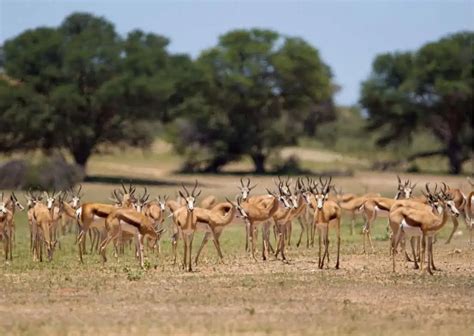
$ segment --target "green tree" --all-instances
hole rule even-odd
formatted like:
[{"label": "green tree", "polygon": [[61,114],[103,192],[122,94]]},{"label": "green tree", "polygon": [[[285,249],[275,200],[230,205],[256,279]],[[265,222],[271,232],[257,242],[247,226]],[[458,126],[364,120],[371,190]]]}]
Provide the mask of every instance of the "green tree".
[{"label": "green tree", "polygon": [[379,145],[384,146],[395,141],[411,141],[414,133],[426,128],[435,135],[442,145],[440,149],[411,156],[412,159],[420,156],[443,155],[448,157],[451,173],[457,174],[461,172],[462,163],[472,155],[473,137],[472,129],[473,125],[474,57],[472,46],[474,32],[460,32],[425,45],[416,52],[390,53],[377,56],[372,67],[372,75],[362,84],[361,103],[367,110],[370,129],[382,129],[384,134],[378,141]]},{"label": "green tree", "polygon": [[305,124],[316,123],[331,119],[334,115],[332,100],[333,87],[329,67],[322,62],[317,50],[301,39],[281,36],[277,33],[269,30],[252,29],[250,30],[235,30],[221,36],[217,46],[203,52],[196,61],[194,94],[187,96],[174,110],[178,118],[173,139],[178,150],[188,154],[188,159],[193,165],[208,171],[217,171],[226,163],[247,154],[252,159],[257,173],[265,172],[265,163],[269,155],[282,146],[295,143],[299,135],[305,131]]},{"label": "green tree", "polygon": [[121,143],[134,146],[145,146],[153,140],[153,130],[151,124],[143,120],[162,117],[174,90],[174,84],[170,56],[166,50],[169,41],[162,36],[135,31],[123,39],[115,32],[114,26],[103,18],[84,13],[70,14],[58,28],[40,28],[26,31],[2,45],[1,61],[6,75],[19,81],[16,86],[5,80],[0,85],[0,113],[2,132],[0,136],[1,151],[11,151],[20,149],[41,148],[47,150],[55,148],[65,148],[71,153],[77,164],[85,167],[88,159],[101,143]]}]

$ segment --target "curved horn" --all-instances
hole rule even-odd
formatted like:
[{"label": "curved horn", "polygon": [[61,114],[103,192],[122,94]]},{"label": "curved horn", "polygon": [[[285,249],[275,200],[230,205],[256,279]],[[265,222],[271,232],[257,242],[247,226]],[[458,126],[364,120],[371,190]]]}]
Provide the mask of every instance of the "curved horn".
[{"label": "curved horn", "polygon": [[250,186],[251,181],[250,178],[247,178],[247,187],[251,187]]},{"label": "curved horn", "polygon": [[186,196],[189,196],[190,195],[188,190],[184,184],[183,182],[182,185],[182,186],[185,192],[186,192]]},{"label": "curved horn", "polygon": [[400,186],[402,184],[401,179],[399,175],[397,175],[398,183]]},{"label": "curved horn", "polygon": [[195,181],[195,184],[191,194],[192,196],[196,196],[194,194],[197,188],[198,184],[197,178]]},{"label": "curved horn", "polygon": [[124,181],[121,181],[121,185],[125,194],[126,192],[127,194],[127,190],[123,182]]}]

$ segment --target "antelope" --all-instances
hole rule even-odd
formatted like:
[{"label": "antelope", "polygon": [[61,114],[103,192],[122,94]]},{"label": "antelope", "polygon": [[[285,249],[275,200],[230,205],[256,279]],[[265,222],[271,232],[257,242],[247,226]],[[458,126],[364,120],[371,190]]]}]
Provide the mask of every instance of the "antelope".
[{"label": "antelope", "polygon": [[267,190],[270,195],[265,197],[266,199],[256,203],[243,202],[241,196],[237,197],[237,203],[232,203],[236,208],[238,212],[238,216],[243,219],[246,225],[246,230],[250,236],[252,258],[256,261],[255,252],[255,241],[256,225],[260,223],[265,223],[264,226],[262,236],[262,243],[263,247],[262,256],[265,261],[266,259],[265,253],[269,239],[269,225],[268,221],[276,212],[279,209],[280,201],[283,201],[287,202],[285,198],[281,195],[278,197],[271,195],[270,191]]},{"label": "antelope", "polygon": [[294,219],[298,219],[299,222],[302,229],[299,240],[297,244],[298,247],[301,240],[305,224],[303,222],[300,217],[304,216],[307,206],[302,194],[304,190],[304,188],[299,178],[298,179],[294,189],[294,193],[290,197],[291,202],[289,211],[285,217],[278,223],[280,228],[279,232],[280,234],[280,239],[278,244],[277,242],[277,249],[275,255],[277,258],[280,251],[281,252],[282,258],[286,262],[286,258],[284,253],[285,249],[285,243],[286,239],[285,235],[291,235],[291,228],[289,231],[288,229]]},{"label": "antelope", "polygon": [[[472,207],[472,203],[474,202],[474,191],[471,191],[466,199],[465,210],[464,208],[465,220],[466,224],[470,233],[469,243],[471,246],[472,242],[474,227],[474,215]],[[473,186],[474,188],[474,184],[468,176],[468,181],[472,188]]]},{"label": "antelope", "polygon": [[[183,269],[187,268],[188,272],[192,272],[192,256],[191,258],[193,237],[197,227],[197,217],[194,213],[194,205],[198,196],[200,195],[201,191],[195,194],[198,184],[196,179],[195,186],[190,194],[184,184],[182,186],[186,194],[185,196],[180,189],[179,191],[179,195],[186,200],[186,206],[179,208],[172,213],[177,232],[176,237],[180,234],[182,236],[184,243],[184,250]],[[172,243],[174,251],[175,259],[176,262],[176,254],[177,240],[175,238]]]},{"label": "antelope", "polygon": [[[68,204],[75,210],[76,210],[80,207],[81,201],[81,200],[84,195],[85,194],[81,193],[82,189],[82,185],[78,185],[80,186],[76,189],[72,188],[70,189],[71,199]],[[69,234],[72,230],[71,229],[73,221],[73,220],[77,219],[74,217],[72,218],[68,216],[63,216],[61,219],[61,233],[64,235],[69,232]]]},{"label": "antelope", "polygon": [[107,232],[107,236],[101,244],[99,249],[103,262],[107,262],[106,253],[106,248],[110,241],[117,239],[121,234],[124,227],[132,230],[135,234],[140,266],[144,269],[143,246],[143,239],[145,235],[149,235],[156,241],[158,241],[160,232],[155,231],[155,224],[153,220],[144,214],[137,211],[137,210],[129,208],[116,208],[108,215],[105,221],[105,225]]},{"label": "antelope", "polygon": [[397,191],[394,199],[387,198],[383,197],[368,197],[364,203],[363,206],[364,215],[366,220],[363,230],[363,253],[367,252],[366,251],[366,241],[367,239],[374,253],[374,248],[372,243],[370,231],[372,224],[375,220],[377,216],[377,212],[383,212],[388,213],[393,204],[402,197],[405,199],[409,199],[411,196],[416,183],[412,185],[409,179],[403,183],[397,174],[398,184]]},{"label": "antelope", "polygon": [[[12,251],[15,239],[15,235],[16,229],[14,220],[14,216],[17,208],[21,211],[25,210],[24,209],[23,205],[19,202],[14,192],[12,192],[9,199],[8,200],[5,204],[5,207],[9,210],[11,214],[8,216],[7,225],[9,232],[8,238],[10,239],[9,246],[10,250],[9,251],[9,255],[11,261],[12,259]],[[3,200],[3,192],[1,196],[2,198],[2,202]]]},{"label": "antelope", "polygon": [[[83,263],[83,254],[85,250],[85,238],[92,224],[102,225],[103,221],[117,208],[117,204],[115,205],[96,203],[83,203],[80,208],[77,209],[76,213],[79,220],[80,230],[76,240],[78,246],[80,262]],[[121,204],[119,206],[128,208],[132,205],[134,200],[135,200],[134,195],[136,189],[130,184],[128,191],[122,183],[123,192],[119,192],[122,196],[121,200],[119,199],[118,192],[114,191],[113,194]]]},{"label": "antelope", "polygon": [[[317,183],[310,187],[317,203],[317,208],[314,214],[314,219],[313,224],[316,228],[318,232],[319,248],[318,266],[321,270],[324,266],[324,262],[326,258],[329,260],[329,235],[328,235],[330,226],[334,226],[336,230],[337,242],[337,259],[335,268],[339,270],[340,244],[340,232],[341,210],[337,203],[328,199],[328,196],[330,188],[331,178],[324,183],[320,177],[321,188],[319,191]],[[321,243],[322,239],[324,244],[324,253],[321,258],[321,251],[322,247]]]},{"label": "antelope", "polygon": [[334,190],[336,194],[336,201],[343,211],[349,213],[350,219],[351,220],[350,225],[350,234],[353,235],[354,231],[356,218],[356,214],[362,212],[363,207],[362,207],[367,199],[373,197],[378,197],[382,196],[378,193],[366,193],[359,196],[355,194],[347,193],[343,193],[341,189],[337,190],[334,186]]},{"label": "antelope", "polygon": [[448,209],[454,217],[460,214],[455,205],[453,196],[442,191],[442,197],[438,197],[440,208],[436,214],[427,209],[418,209],[410,207],[401,207],[391,214],[391,222],[399,225],[397,232],[396,237],[392,246],[392,262],[393,272],[395,272],[395,259],[396,249],[401,239],[404,235],[411,236],[419,236],[422,240],[422,249],[420,261],[421,265],[421,269],[423,272],[423,265],[426,247],[428,256],[427,269],[428,273],[432,275],[432,269],[436,270],[433,259],[433,237],[446,223],[448,216]]},{"label": "antelope", "polygon": [[28,193],[24,194],[24,196],[27,202],[27,216],[29,225],[30,233],[30,249],[32,253],[33,251],[33,242],[35,234],[34,230],[36,226],[34,219],[33,213],[34,213],[34,205],[42,200],[42,196],[39,194],[34,193],[30,190],[29,189]]},{"label": "antelope", "polygon": [[211,236],[221,261],[223,261],[223,257],[220,245],[219,239],[225,227],[231,223],[235,215],[236,210],[233,204],[229,201],[215,205],[212,209],[195,208],[194,212],[197,217],[197,221],[198,229],[200,229],[200,224],[204,223],[205,224],[201,229],[203,228],[205,232],[203,239],[195,258],[195,265],[197,265],[200,254],[202,250]]},{"label": "antelope", "polygon": [[0,191],[0,238],[2,239],[4,244],[5,260],[12,260],[12,234],[13,232],[11,228],[11,224],[10,224],[13,220],[13,216],[12,211],[7,208],[4,199],[4,193]]},{"label": "antelope", "polygon": [[[55,231],[54,225],[55,225],[53,217],[54,215],[53,209],[54,204],[49,196],[49,198],[46,205],[40,202],[36,203],[33,208],[34,237],[33,238],[33,261],[39,260],[42,263],[42,253],[43,245],[45,245],[48,259],[51,262],[55,248],[58,242],[54,233]],[[63,200],[64,195],[56,194],[53,196],[59,196],[59,215],[63,210],[64,203]]]},{"label": "antelope", "polygon": [[[422,190],[423,198],[419,197],[415,199],[401,200],[396,201],[391,207],[389,213],[389,225],[392,232],[391,236],[390,253],[392,252],[392,248],[394,244],[394,240],[398,230],[399,223],[396,223],[397,216],[396,213],[397,210],[403,207],[407,207],[417,209],[430,211],[436,211],[438,207],[438,197],[435,195],[437,190],[437,186],[436,184],[434,193],[430,191],[429,186],[429,182],[425,186],[427,193]],[[410,240],[411,247],[413,256],[414,256],[415,268],[418,268],[417,257],[414,246],[415,240],[417,241],[418,251],[420,251],[419,244],[420,246],[420,241],[417,236],[412,236]],[[405,252],[405,256],[407,261],[411,261],[407,253],[404,245],[404,243],[402,247]],[[426,200],[423,203],[422,200]],[[394,219],[395,217],[395,225],[394,223]]]},{"label": "antelope", "polygon": [[[467,218],[465,215],[465,209],[466,205],[470,199],[465,196],[460,189],[450,188],[443,181],[443,186],[448,190],[444,191],[449,195],[450,195],[456,207],[461,214],[464,214],[466,224],[468,223]],[[459,225],[457,216],[451,216],[451,220],[453,224],[453,228],[448,238],[445,243],[449,244],[451,240]]]}]

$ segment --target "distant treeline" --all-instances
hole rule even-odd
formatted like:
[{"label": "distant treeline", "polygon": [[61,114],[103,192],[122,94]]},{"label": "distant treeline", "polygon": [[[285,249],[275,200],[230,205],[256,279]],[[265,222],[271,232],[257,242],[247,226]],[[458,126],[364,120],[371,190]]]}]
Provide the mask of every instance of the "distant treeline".
[{"label": "distant treeline", "polygon": [[[333,80],[330,67],[322,60],[317,49],[302,39],[263,29],[233,30],[221,36],[216,46],[203,51],[194,61],[189,55],[170,53],[167,49],[169,41],[166,37],[136,30],[125,36],[118,35],[113,25],[104,18],[85,13],[74,13],[66,18],[58,28],[42,27],[28,30],[4,43],[0,51],[0,152],[9,152],[39,149],[49,152],[59,149],[68,151],[79,166],[85,167],[90,156],[103,144],[127,145],[140,147],[149,146],[159,130],[186,159],[186,170],[216,172],[227,163],[247,156],[253,161],[257,173],[265,172],[267,158],[283,146],[296,144],[299,138],[316,136],[324,123],[332,121],[337,117],[333,97],[338,88]],[[439,149],[419,155],[443,155],[448,156],[452,173],[459,173],[463,162],[472,154],[473,94],[473,32],[461,32],[428,44],[413,52],[384,54],[376,57],[372,73],[362,86],[360,102],[368,118],[364,126],[381,134],[377,142],[382,146],[399,141],[411,141],[413,135],[422,130],[432,132],[440,143]]]}]

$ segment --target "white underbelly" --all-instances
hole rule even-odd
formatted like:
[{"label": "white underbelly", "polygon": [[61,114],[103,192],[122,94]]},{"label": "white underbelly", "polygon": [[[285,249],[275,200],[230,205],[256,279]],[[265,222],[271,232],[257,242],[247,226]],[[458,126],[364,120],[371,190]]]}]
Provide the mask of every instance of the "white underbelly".
[{"label": "white underbelly", "polygon": [[401,223],[401,228],[406,236],[411,237],[420,237],[422,236],[422,232],[420,228],[419,227],[415,227],[409,226],[406,222],[404,218]]}]

